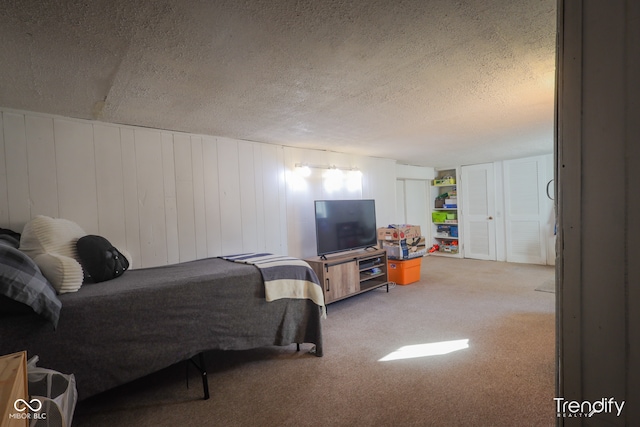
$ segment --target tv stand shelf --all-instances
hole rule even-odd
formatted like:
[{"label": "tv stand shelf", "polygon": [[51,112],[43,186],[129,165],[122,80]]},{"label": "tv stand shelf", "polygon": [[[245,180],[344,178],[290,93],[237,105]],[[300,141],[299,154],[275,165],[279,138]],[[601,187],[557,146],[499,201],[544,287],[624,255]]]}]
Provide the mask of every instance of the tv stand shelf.
[{"label": "tv stand shelf", "polygon": [[374,289],[387,285],[388,290],[387,254],[385,250],[375,249],[369,250],[357,251],[314,258],[305,260],[316,273],[322,284],[324,289],[325,303],[327,304]]}]

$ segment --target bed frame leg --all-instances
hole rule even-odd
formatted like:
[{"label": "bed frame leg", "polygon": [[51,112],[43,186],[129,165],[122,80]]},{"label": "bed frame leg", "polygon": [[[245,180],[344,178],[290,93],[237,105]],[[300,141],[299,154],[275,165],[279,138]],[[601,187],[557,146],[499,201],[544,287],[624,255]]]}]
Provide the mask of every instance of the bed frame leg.
[{"label": "bed frame leg", "polygon": [[299,352],[300,350],[300,343],[296,343],[297,348],[296,351]]},{"label": "bed frame leg", "polygon": [[[192,364],[197,368],[201,375],[202,379],[204,396],[204,400],[208,400],[210,396],[209,391],[208,380],[205,363],[204,353],[202,352],[198,354],[199,362],[198,364],[193,358],[189,359]],[[188,387],[188,380],[187,385]]]}]

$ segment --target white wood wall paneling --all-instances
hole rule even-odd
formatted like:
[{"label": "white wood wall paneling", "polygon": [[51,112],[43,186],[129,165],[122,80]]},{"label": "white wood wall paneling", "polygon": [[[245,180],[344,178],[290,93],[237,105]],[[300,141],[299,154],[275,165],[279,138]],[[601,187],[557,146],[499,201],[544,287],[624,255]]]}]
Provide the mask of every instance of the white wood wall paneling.
[{"label": "white wood wall paneling", "polygon": [[163,183],[163,163],[161,147],[162,142],[161,133],[144,129],[136,129],[134,133],[136,154],[136,164],[138,187],[139,219],[140,229],[141,265],[147,267],[167,264],[167,252],[166,229]]},{"label": "white wood wall paneling", "polygon": [[[378,228],[395,222],[397,217],[396,212],[395,196],[396,188],[396,164],[395,160],[366,157],[358,160],[362,165],[358,165],[361,169],[363,173],[363,185],[362,198],[369,199],[374,199],[376,202],[376,219]],[[431,174],[433,169],[429,167]]]},{"label": "white wood wall paneling", "polygon": [[[405,179],[398,179],[396,182],[396,215],[392,223],[398,223],[398,224],[406,222],[406,204],[405,183]],[[378,224],[379,227],[382,227],[383,225]]]},{"label": "white wood wall paneling", "polygon": [[289,220],[287,208],[286,188],[285,173],[286,169],[285,158],[283,147],[273,147],[269,148],[265,146],[264,148],[273,150],[275,153],[275,161],[272,166],[276,174],[270,178],[276,180],[278,187],[278,192],[279,210],[275,210],[270,213],[273,217],[273,221],[268,221],[267,224],[275,224],[279,221],[279,227],[274,227],[269,230],[274,238],[269,240],[275,242],[279,241],[278,245],[271,252],[294,255],[289,252],[288,241],[288,228]]},{"label": "white wood wall paneling", "polygon": [[205,166],[203,172],[204,187],[205,219],[207,226],[206,234],[207,240],[208,257],[218,256],[222,254],[221,217],[218,166],[217,142],[215,138],[211,137],[203,137],[203,162]]},{"label": "white wood wall paneling", "polygon": [[397,179],[408,179],[425,180],[429,181],[435,177],[435,169],[431,167],[414,166],[410,165],[399,164],[395,164],[396,175]]},{"label": "white wood wall paneling", "polygon": [[9,211],[8,215],[10,228],[15,231],[20,231],[30,217],[28,169],[26,139],[24,116],[20,114],[5,113],[4,118],[5,162],[7,177],[7,200]]},{"label": "white wood wall paneling", "polygon": [[196,255],[198,259],[206,258],[208,253],[207,242],[207,236],[206,232],[207,228],[204,196],[205,198],[204,187],[204,174],[203,151],[203,146],[202,137],[198,136],[191,136],[192,151],[193,186],[194,200],[194,215],[196,234]]},{"label": "white wood wall paneling", "polygon": [[[311,176],[301,179],[293,175],[286,184],[284,192],[286,200],[286,223],[282,225],[283,234],[287,235],[286,248],[290,255],[304,258],[316,256],[316,245],[314,215],[314,200],[323,199],[321,187],[320,170],[312,168]],[[283,151],[284,161],[282,165],[286,170],[286,174],[295,174],[295,163],[325,164],[324,153],[319,153],[313,158],[303,150],[289,147],[285,147]]]},{"label": "white wood wall paneling", "polygon": [[167,263],[172,264],[180,262],[179,232],[178,227],[178,212],[176,190],[176,179],[174,149],[173,134],[166,132],[162,132],[162,149],[164,188],[165,212],[166,233],[167,243]]},{"label": "white wood wall paneling", "polygon": [[6,170],[7,159],[5,151],[4,125],[4,121],[3,117],[4,113],[0,111],[0,218],[1,224],[9,224],[9,207],[8,198],[7,169]]},{"label": "white wood wall paneling", "polygon": [[90,123],[61,119],[54,119],[54,128],[58,187],[59,209],[60,217],[74,221],[87,232],[99,229],[98,222],[98,205],[97,198],[95,154],[93,135],[93,127]]},{"label": "white wood wall paneling", "polygon": [[[29,219],[38,214],[67,218],[77,222],[86,232],[103,235],[132,254],[134,268],[167,264],[184,260],[251,250],[259,250],[300,256],[314,255],[313,200],[322,198],[363,197],[363,192],[325,194],[320,171],[316,170],[305,191],[290,195],[285,175],[285,147],[229,139],[177,133],[27,113],[0,111],[0,193],[2,225],[20,231]],[[391,190],[396,177],[392,167],[389,174],[379,168],[394,162],[306,150],[293,150],[300,161],[346,165],[356,164],[364,171],[363,187],[369,183],[368,193],[383,204],[393,196],[375,188],[380,184]],[[390,203],[387,210],[393,213],[395,209]]]},{"label": "white wood wall paneling", "polygon": [[29,182],[29,197],[31,205],[30,216],[43,215],[57,217],[59,213],[57,190],[55,146],[54,137],[54,126],[53,119],[45,117],[25,115],[25,119]]},{"label": "white wood wall paneling", "polygon": [[258,219],[258,207],[256,203],[256,174],[254,160],[255,154],[252,144],[245,142],[238,142],[238,170],[239,184],[240,214],[242,227],[242,252],[253,252],[257,251],[256,238],[258,231],[257,225]]},{"label": "white wood wall paneling", "polygon": [[140,226],[139,213],[140,209],[138,199],[138,184],[136,164],[137,160],[134,132],[133,128],[120,128],[120,136],[122,155],[122,169],[124,188],[124,197],[125,219],[124,223],[126,238],[126,249],[131,255],[133,260],[131,268],[136,268],[144,266],[142,263],[142,251],[140,241]]},{"label": "white wood wall paneling", "polygon": [[[287,214],[290,221],[287,227],[287,231],[289,238],[287,243],[291,254],[300,257],[308,257],[316,255],[315,219],[314,212],[314,200],[319,198],[315,198],[309,193],[300,193],[295,199],[295,204],[291,206]],[[292,203],[290,193],[288,196],[288,203]]]},{"label": "white wood wall paneling", "polygon": [[223,254],[231,254],[243,252],[242,220],[241,211],[238,147],[238,142],[224,138],[218,138],[218,145],[219,194],[220,201],[221,215],[221,241]]},{"label": "white wood wall paneling", "polygon": [[378,224],[389,224],[395,221],[396,207],[395,203],[396,185],[395,161],[387,159],[381,159],[343,155],[338,153],[319,152],[288,147],[282,147],[280,150],[284,159],[280,164],[283,171],[279,175],[284,181],[285,171],[292,173],[296,163],[308,163],[316,165],[322,165],[357,166],[363,172],[362,183],[362,191],[356,192],[341,191],[329,193],[323,188],[322,169],[313,169],[310,177],[306,178],[296,186],[292,182],[284,183],[282,200],[286,203],[286,214],[281,215],[282,229],[286,231],[283,235],[288,235],[288,240],[284,243],[289,254],[300,257],[316,256],[315,237],[314,212],[313,200],[322,199],[357,198],[370,198],[376,200],[376,216]]},{"label": "white wood wall paneling", "polygon": [[123,175],[122,152],[119,127],[95,124],[93,130],[96,169],[95,167],[98,210],[98,230],[84,230],[91,234],[98,234],[105,237],[117,248],[126,248],[126,231],[124,226],[125,220],[124,189],[125,185]]},{"label": "white wood wall paneling", "polygon": [[262,166],[260,187],[262,187],[262,201],[263,211],[262,222],[258,227],[263,229],[264,240],[263,244],[266,251],[278,254],[287,254],[283,250],[283,246],[282,242],[287,233],[286,225],[281,223],[280,218],[286,217],[282,202],[284,198],[283,180],[279,178],[282,174],[280,168],[283,163],[278,155],[282,154],[282,150],[275,146],[263,145],[261,149]]},{"label": "white wood wall paneling", "polygon": [[190,136],[186,134],[174,134],[175,177],[177,208],[179,253],[180,262],[190,261],[197,258],[196,241],[193,177],[192,162],[192,148]]},{"label": "white wood wall paneling", "polygon": [[255,200],[257,209],[256,212],[256,228],[255,245],[258,251],[266,251],[265,222],[265,193],[267,194],[267,198],[277,196],[277,188],[270,188],[263,185],[265,179],[264,174],[263,167],[265,160],[263,156],[261,146],[258,144],[252,144],[252,148],[254,152],[254,158],[253,167],[255,172],[254,176]]}]

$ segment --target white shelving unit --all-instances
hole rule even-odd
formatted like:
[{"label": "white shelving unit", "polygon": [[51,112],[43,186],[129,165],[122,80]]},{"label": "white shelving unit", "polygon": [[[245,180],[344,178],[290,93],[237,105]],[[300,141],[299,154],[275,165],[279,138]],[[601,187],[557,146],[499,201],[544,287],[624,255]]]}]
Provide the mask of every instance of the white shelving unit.
[{"label": "white shelving unit", "polygon": [[458,188],[459,183],[458,180],[459,175],[456,168],[438,170],[436,178],[432,181],[430,189],[431,199],[432,223],[432,228],[431,232],[432,240],[430,247],[433,245],[438,245],[440,249],[431,253],[434,255],[457,257],[462,257],[462,247],[461,224]]}]

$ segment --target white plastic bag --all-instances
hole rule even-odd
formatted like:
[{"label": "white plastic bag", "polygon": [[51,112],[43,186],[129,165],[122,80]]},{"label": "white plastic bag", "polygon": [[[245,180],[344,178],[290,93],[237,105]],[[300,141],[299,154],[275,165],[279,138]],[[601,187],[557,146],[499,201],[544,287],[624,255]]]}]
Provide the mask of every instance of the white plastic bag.
[{"label": "white plastic bag", "polygon": [[43,368],[36,366],[39,358],[36,354],[27,363],[28,382],[29,394],[31,399],[36,399],[41,403],[39,411],[34,411],[31,418],[30,427],[70,427],[71,425],[77,399],[77,393],[74,374],[65,374],[49,369]]}]

